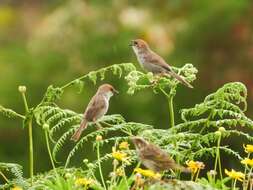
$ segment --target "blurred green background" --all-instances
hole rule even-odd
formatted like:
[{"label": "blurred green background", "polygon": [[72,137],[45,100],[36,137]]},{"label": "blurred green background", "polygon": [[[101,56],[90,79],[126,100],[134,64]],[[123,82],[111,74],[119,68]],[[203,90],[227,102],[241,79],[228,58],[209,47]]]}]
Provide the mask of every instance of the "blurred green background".
[{"label": "blurred green background", "polygon": [[[224,0],[220,1],[206,0],[148,0],[144,1],[124,0],[24,0],[0,0],[0,105],[14,109],[20,113],[24,113],[23,103],[18,89],[18,85],[26,85],[29,103],[30,106],[36,105],[41,99],[47,87],[51,84],[62,85],[75,78],[92,70],[113,64],[125,62],[133,62],[140,69],[135,57],[128,45],[130,40],[137,38],[142,38],[148,41],[151,47],[166,59],[171,65],[179,67],[187,63],[192,63],[199,71],[197,80],[192,84],[196,87],[192,90],[181,85],[178,90],[175,102],[176,123],[181,122],[179,113],[180,109],[193,106],[202,101],[205,96],[227,82],[234,81],[240,81],[247,85],[249,107],[247,115],[252,116],[253,82],[253,2],[249,0]],[[158,128],[167,128],[169,122],[166,100],[162,95],[156,95],[148,90],[139,92],[133,96],[126,95],[127,87],[125,80],[107,75],[105,82],[110,82],[122,93],[112,99],[109,113],[120,113],[129,121],[140,122],[153,125]],[[0,162],[15,162],[24,166],[26,175],[28,170],[28,152],[27,129],[22,129],[21,120],[13,121],[0,116]],[[90,98],[95,92],[98,85],[94,86],[91,82],[86,82],[83,93],[79,94],[73,88],[66,91],[62,100],[57,103],[62,107],[71,109],[77,112],[83,112]],[[35,125],[34,141],[35,145],[35,171],[46,171],[50,166],[41,129]]]}]

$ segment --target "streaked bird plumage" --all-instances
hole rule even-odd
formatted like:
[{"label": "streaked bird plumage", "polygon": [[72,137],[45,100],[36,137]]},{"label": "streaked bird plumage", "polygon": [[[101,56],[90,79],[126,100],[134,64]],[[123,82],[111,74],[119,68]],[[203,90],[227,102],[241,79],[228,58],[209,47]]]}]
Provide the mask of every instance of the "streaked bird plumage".
[{"label": "streaked bird plumage", "polygon": [[191,172],[188,169],[180,165],[179,165],[171,158],[169,156],[166,152],[156,145],[149,142],[140,137],[132,137],[131,139],[136,148],[137,154],[140,160],[145,167],[154,171],[159,172],[160,172],[172,169],[173,170],[179,170],[183,172]]}]

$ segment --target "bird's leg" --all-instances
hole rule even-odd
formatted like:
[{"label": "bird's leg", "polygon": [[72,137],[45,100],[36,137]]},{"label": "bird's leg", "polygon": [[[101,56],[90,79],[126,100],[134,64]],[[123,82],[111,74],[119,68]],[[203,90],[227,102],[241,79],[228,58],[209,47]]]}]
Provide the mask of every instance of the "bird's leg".
[{"label": "bird's leg", "polygon": [[171,169],[170,168],[171,173],[171,177],[174,178],[176,177],[176,173]]},{"label": "bird's leg", "polygon": [[161,77],[160,74],[156,74],[156,76],[155,74],[152,82],[151,81],[152,86],[156,86],[158,83]]},{"label": "bird's leg", "polygon": [[103,128],[99,122],[94,120],[93,121],[95,125],[97,130],[99,130]]}]

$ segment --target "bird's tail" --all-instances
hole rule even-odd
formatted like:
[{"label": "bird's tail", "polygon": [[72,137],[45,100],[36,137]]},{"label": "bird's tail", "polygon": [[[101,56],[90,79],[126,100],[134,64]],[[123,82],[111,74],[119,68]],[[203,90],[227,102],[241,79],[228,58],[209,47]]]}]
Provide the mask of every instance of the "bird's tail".
[{"label": "bird's tail", "polygon": [[169,74],[170,75],[175,78],[180,82],[186,86],[190,88],[193,88],[193,86],[183,78],[179,75],[176,73],[172,71],[170,71]]},{"label": "bird's tail", "polygon": [[83,131],[87,126],[87,120],[85,119],[83,119],[80,125],[80,126],[75,132],[71,138],[71,140],[76,142],[77,141],[78,141]]}]

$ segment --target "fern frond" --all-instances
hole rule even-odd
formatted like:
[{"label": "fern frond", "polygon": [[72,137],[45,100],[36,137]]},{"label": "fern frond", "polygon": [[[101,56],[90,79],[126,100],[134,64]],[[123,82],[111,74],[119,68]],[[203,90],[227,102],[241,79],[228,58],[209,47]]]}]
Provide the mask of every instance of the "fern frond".
[{"label": "fern frond", "polygon": [[25,116],[22,115],[18,113],[11,109],[6,108],[0,105],[0,113],[6,117],[11,118],[20,118],[25,119]]},{"label": "fern frond", "polygon": [[78,142],[72,149],[69,153],[66,160],[65,167],[67,167],[69,163],[71,158],[74,156],[77,151],[83,147],[84,143],[91,139],[91,141],[94,141],[96,136],[98,135],[105,136],[110,132],[118,131],[125,132],[126,129],[126,131],[137,132],[146,129],[148,128],[146,127],[152,127],[147,125],[131,122],[129,123],[124,123],[113,125],[112,125],[109,127],[103,128],[99,130],[92,132],[82,137]]},{"label": "fern frond", "polygon": [[[125,78],[127,82],[129,87],[127,93],[131,95],[135,93],[137,91],[148,88],[152,88],[155,93],[159,89],[163,89],[168,87],[173,88],[180,82],[176,80],[166,77],[162,77],[158,78],[151,73],[143,73],[139,71],[134,70],[129,73]],[[197,69],[191,64],[186,64],[185,66],[179,69],[173,67],[173,71],[174,70],[179,73],[184,75],[183,77],[189,82],[195,81],[196,77]]]}]

